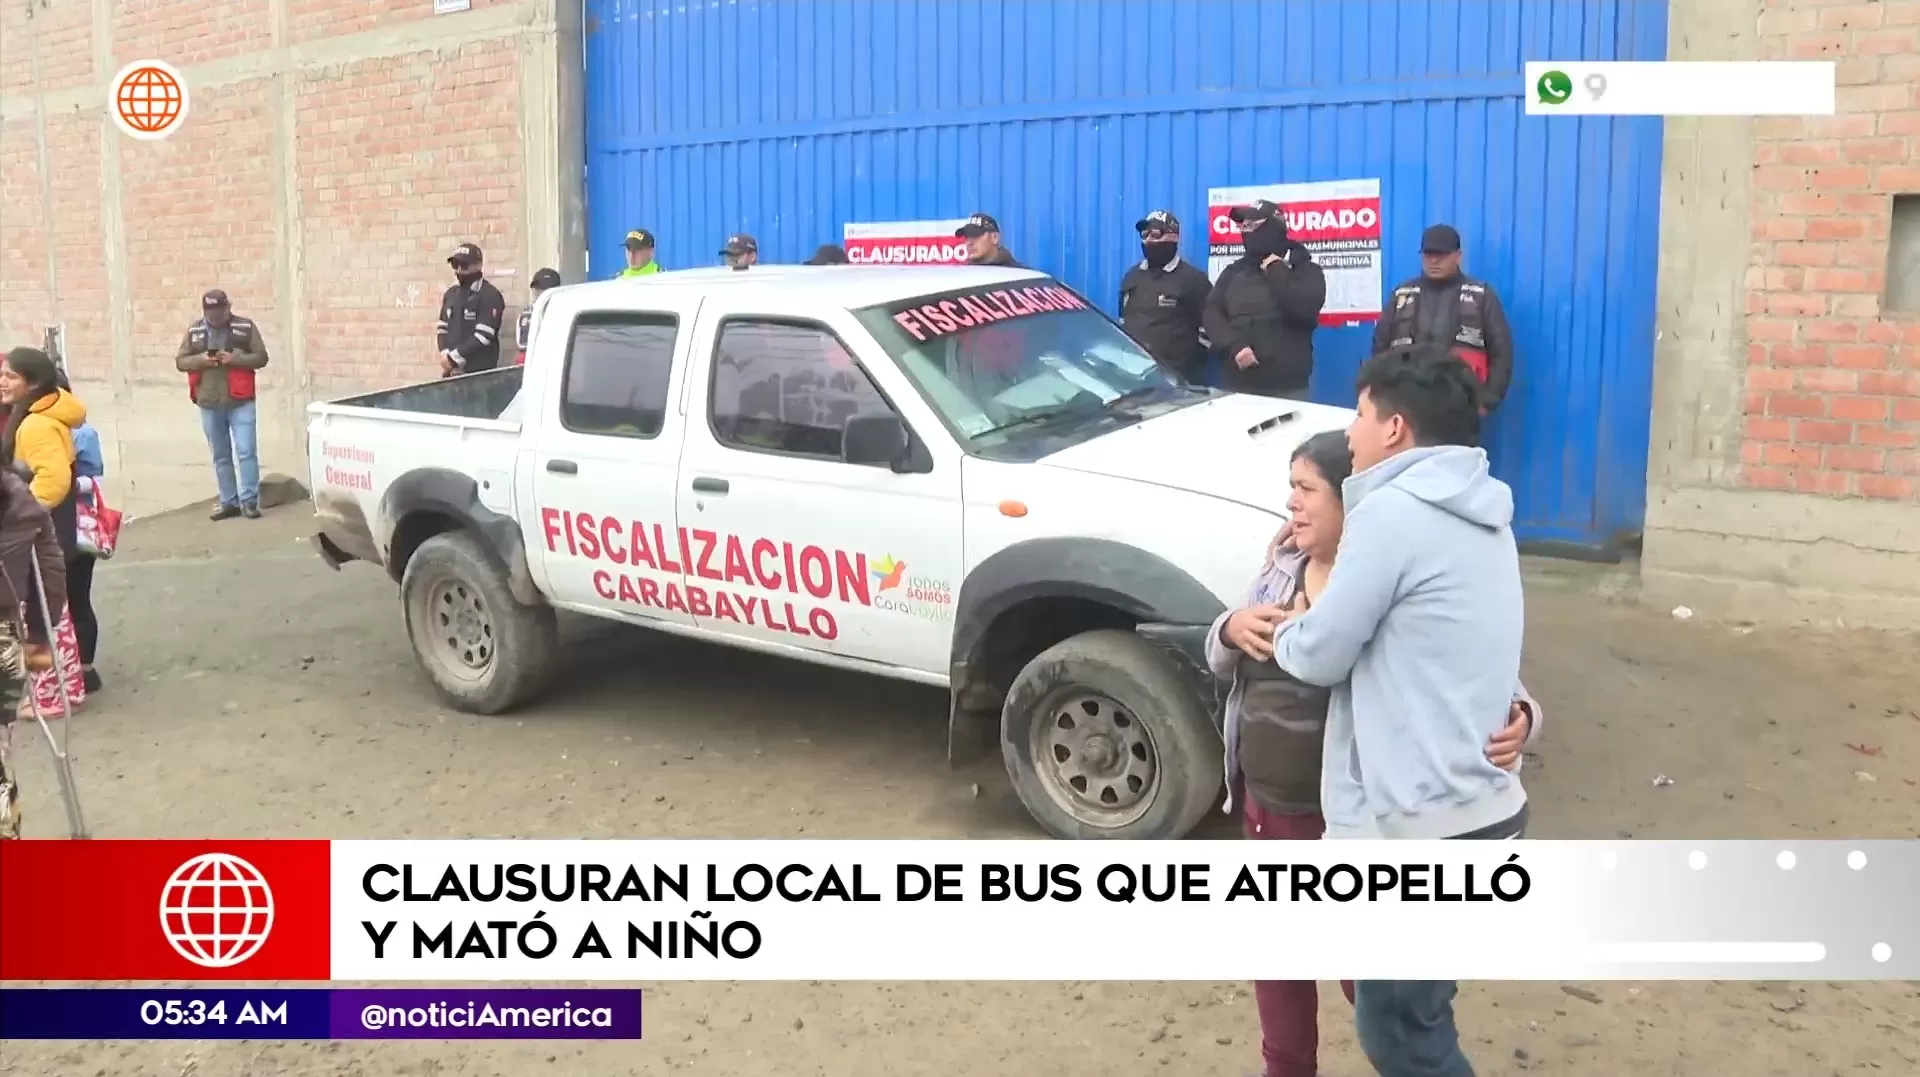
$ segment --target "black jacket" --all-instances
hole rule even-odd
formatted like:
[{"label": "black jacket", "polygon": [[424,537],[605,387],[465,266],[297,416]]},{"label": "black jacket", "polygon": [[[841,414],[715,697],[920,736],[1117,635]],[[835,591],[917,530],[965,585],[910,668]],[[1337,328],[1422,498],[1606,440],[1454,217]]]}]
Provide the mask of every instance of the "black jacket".
[{"label": "black jacket", "polygon": [[1121,281],[1119,310],[1123,327],[1155,360],[1192,381],[1201,376],[1207,354],[1202,337],[1202,319],[1212,285],[1203,271],[1183,259],[1177,259],[1164,269],[1150,269],[1143,261],[1130,268]]},{"label": "black jacket", "polygon": [[1513,335],[1497,293],[1484,282],[1461,273],[1448,280],[1434,281],[1420,275],[1397,286],[1390,295],[1373,337],[1374,352],[1415,343],[1444,344],[1482,374],[1488,410],[1498,407],[1509,391],[1514,369]]},{"label": "black jacket", "polygon": [[470,373],[493,369],[498,365],[500,356],[500,337],[505,306],[504,297],[491,283],[482,278],[469,285],[453,284],[443,295],[438,326],[438,346],[441,351],[455,350],[464,361],[457,372]]},{"label": "black jacket", "polygon": [[[1305,389],[1313,367],[1313,335],[1326,299],[1325,275],[1302,245],[1291,244],[1286,255],[1263,270],[1250,254],[1226,266],[1214,285],[1205,309],[1204,326],[1214,351],[1222,358],[1225,386],[1232,391],[1270,394]],[[1242,370],[1233,358],[1243,348],[1252,348],[1257,363]]]}]

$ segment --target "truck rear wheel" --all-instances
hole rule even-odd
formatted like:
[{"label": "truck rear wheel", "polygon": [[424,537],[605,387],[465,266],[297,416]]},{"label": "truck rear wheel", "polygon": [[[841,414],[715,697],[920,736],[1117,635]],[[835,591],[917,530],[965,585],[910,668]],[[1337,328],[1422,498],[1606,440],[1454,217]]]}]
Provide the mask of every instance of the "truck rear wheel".
[{"label": "truck rear wheel", "polygon": [[1018,675],[1003,706],[1002,753],[1015,791],[1031,815],[1054,837],[1072,839],[1178,839],[1190,833],[1217,802],[1222,786],[1220,744],[1205,703],[1168,654],[1128,630],[1099,630],[1074,636],[1037,655]]},{"label": "truck rear wheel", "polygon": [[556,616],[550,606],[525,607],[513,598],[500,565],[473,536],[457,531],[434,536],[420,545],[406,565],[402,580],[402,600],[408,632],[416,657],[440,697],[452,708],[469,713],[498,714],[528,700],[542,686],[558,636]]}]

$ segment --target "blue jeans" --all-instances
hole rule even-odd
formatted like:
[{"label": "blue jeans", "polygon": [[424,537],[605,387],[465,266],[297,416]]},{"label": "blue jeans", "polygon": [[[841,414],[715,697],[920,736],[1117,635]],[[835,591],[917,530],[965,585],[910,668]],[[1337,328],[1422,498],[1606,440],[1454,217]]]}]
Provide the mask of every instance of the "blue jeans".
[{"label": "blue jeans", "polygon": [[[1461,1049],[1452,1005],[1457,993],[1456,981],[1357,981],[1354,987],[1355,1033],[1366,1056],[1381,1077],[1474,1077],[1474,1069]],[[1459,836],[1455,840],[1512,840],[1524,836],[1531,811],[1524,805],[1511,819]]]},{"label": "blue jeans", "polygon": [[[203,430],[211,450],[221,506],[235,506],[258,503],[259,473],[257,454],[256,404],[251,400],[226,408],[200,407]],[[238,483],[236,487],[236,463],[238,471]]]},{"label": "blue jeans", "polygon": [[1474,1077],[1474,1070],[1461,1049],[1452,1006],[1458,985],[1453,981],[1362,981],[1354,984],[1355,1025],[1357,1037],[1370,1063],[1381,1077]]}]

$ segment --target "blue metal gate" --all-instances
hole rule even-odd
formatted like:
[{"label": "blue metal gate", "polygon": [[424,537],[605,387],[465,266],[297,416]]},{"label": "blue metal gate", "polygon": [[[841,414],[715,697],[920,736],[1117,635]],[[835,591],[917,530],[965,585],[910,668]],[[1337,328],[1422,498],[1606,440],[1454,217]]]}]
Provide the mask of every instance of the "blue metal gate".
[{"label": "blue metal gate", "polygon": [[[1666,0],[1291,0],[589,0],[586,47],[589,246],[593,275],[613,275],[626,229],[653,229],[666,268],[713,264],[726,233],[753,232],[765,261],[794,262],[840,237],[843,222],[958,217],[980,209],[996,214],[1014,253],[1108,305],[1139,248],[1130,224],[1150,208],[1170,208],[1186,222],[1188,257],[1203,261],[1208,187],[1350,178],[1381,180],[1387,286],[1418,271],[1418,236],[1427,223],[1452,222],[1466,238],[1468,269],[1501,292],[1517,335],[1516,385],[1487,438],[1497,472],[1515,487],[1521,539],[1597,546],[1640,527],[1644,509],[1663,131],[1659,119],[1526,118],[1525,59],[1663,60]],[[1316,397],[1347,404],[1368,331],[1323,329],[1317,339]]]}]

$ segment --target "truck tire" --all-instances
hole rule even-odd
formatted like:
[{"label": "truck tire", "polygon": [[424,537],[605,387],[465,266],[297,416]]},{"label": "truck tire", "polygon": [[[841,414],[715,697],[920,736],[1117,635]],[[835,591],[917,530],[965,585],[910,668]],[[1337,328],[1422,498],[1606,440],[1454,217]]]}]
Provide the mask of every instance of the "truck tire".
[{"label": "truck tire", "polygon": [[1223,783],[1220,740],[1205,702],[1166,652],[1127,630],[1098,630],[1071,637],[1036,656],[1016,677],[1002,709],[1002,753],[1015,791],[1030,814],[1053,837],[1069,839],[1179,839],[1189,834],[1218,802]]},{"label": "truck tire", "polygon": [[456,531],[439,534],[421,544],[405,566],[401,588],[407,630],[416,658],[438,694],[450,706],[465,713],[499,714],[529,700],[543,685],[557,642],[557,618],[551,606],[524,606],[513,598],[500,563],[471,535]]}]

